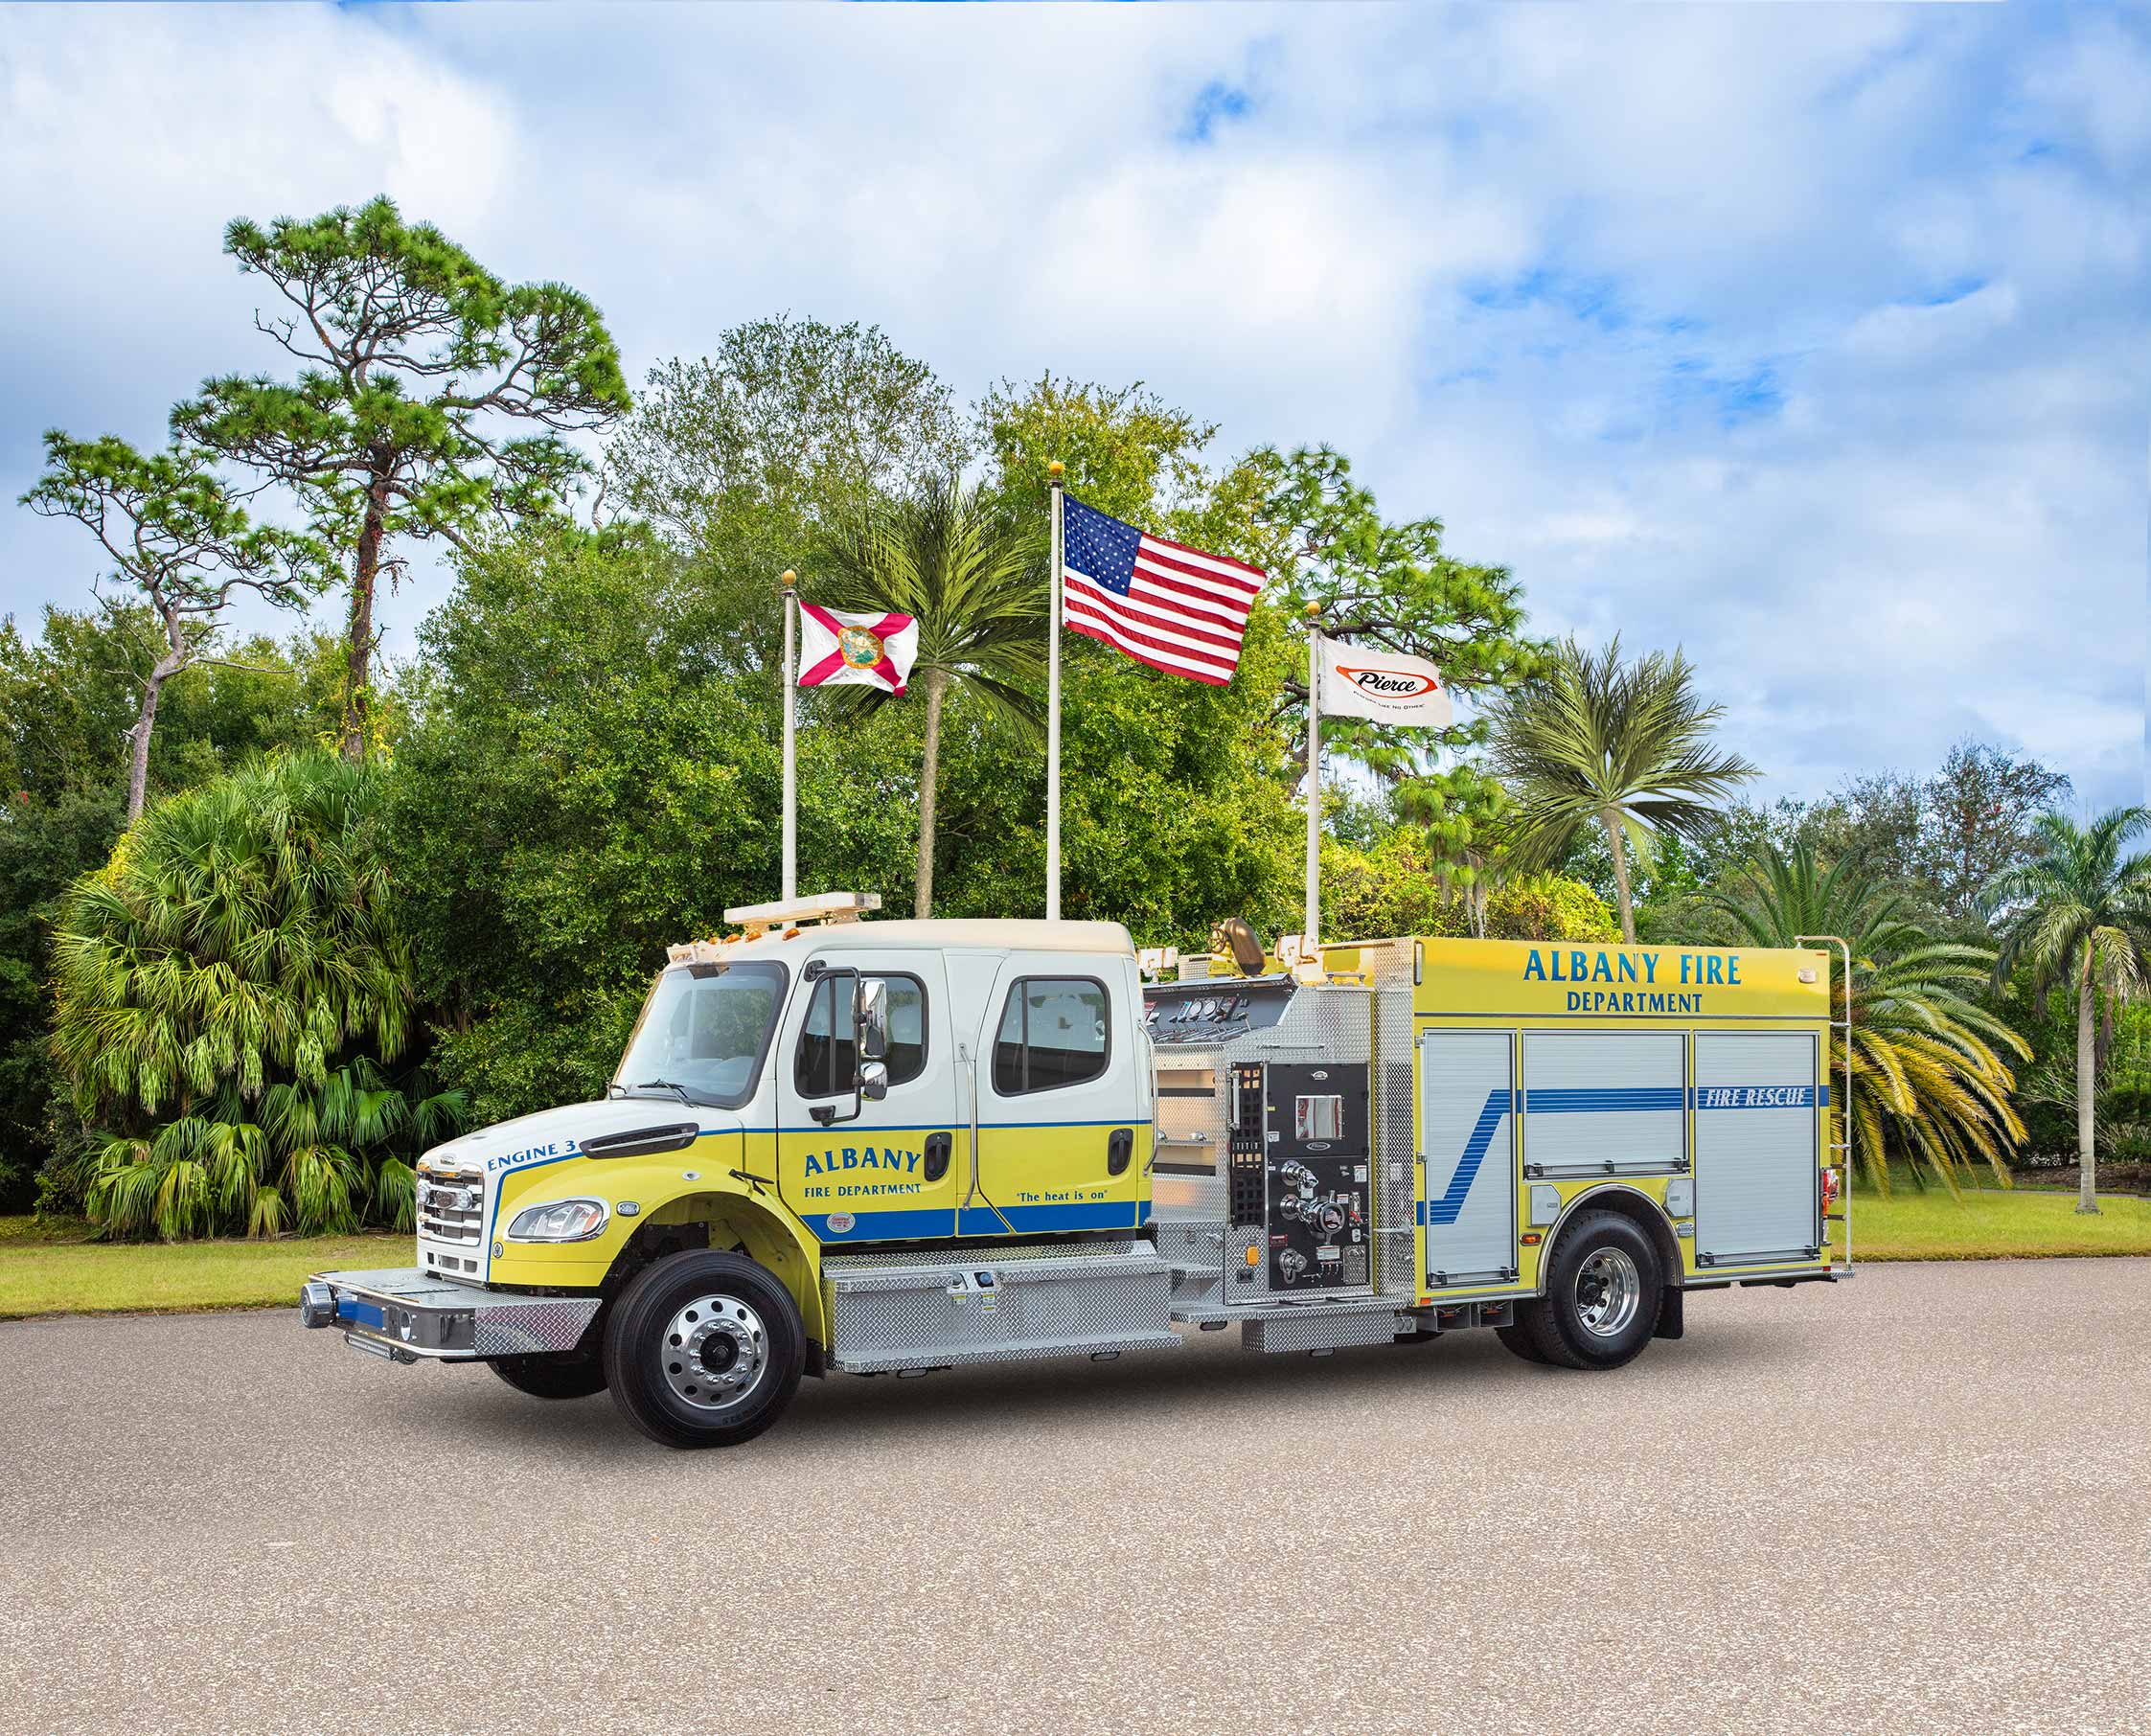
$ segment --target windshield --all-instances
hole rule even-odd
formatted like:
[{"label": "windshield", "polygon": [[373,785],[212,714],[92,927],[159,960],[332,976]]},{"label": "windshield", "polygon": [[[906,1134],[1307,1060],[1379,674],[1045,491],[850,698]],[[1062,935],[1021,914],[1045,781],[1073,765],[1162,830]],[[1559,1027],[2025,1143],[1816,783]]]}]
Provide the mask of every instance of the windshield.
[{"label": "windshield", "polygon": [[662,972],[637,1022],[614,1080],[615,1088],[642,1094],[670,1093],[692,1102],[728,1108],[742,1107],[750,1095],[782,1000],[786,978],[782,968],[773,964],[678,967]]}]

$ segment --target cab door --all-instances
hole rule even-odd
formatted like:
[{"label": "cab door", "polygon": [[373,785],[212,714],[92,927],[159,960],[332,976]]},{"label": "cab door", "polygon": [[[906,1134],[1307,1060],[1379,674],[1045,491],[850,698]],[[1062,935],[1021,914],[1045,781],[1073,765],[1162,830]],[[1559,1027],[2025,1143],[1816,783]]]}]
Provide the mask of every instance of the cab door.
[{"label": "cab door", "polygon": [[[862,949],[826,952],[810,961],[781,1027],[777,1049],[777,1179],[781,1196],[827,1246],[942,1238],[951,1234],[961,1172],[957,1149],[963,1138],[945,971],[937,954]],[[877,1100],[858,1094],[855,1017],[858,984],[879,978],[886,987],[889,1031],[886,1095]]]},{"label": "cab door", "polygon": [[959,1211],[959,1233],[968,1236],[1034,1235],[1138,1228],[1149,1215],[1152,1130],[1151,1091],[1132,960],[1073,954],[1013,954],[1001,964],[987,1002],[978,1049],[979,1138],[977,1159]]}]

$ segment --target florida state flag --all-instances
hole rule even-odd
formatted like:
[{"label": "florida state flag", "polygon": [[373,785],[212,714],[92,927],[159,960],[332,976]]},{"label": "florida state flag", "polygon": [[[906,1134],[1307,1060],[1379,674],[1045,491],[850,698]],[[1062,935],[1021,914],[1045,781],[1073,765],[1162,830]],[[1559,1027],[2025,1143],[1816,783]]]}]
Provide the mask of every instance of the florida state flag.
[{"label": "florida state flag", "polygon": [[801,602],[799,607],[801,637],[798,686],[805,687],[842,684],[876,685],[894,695],[903,695],[919,646],[916,618],[896,612],[878,614],[832,610]]}]

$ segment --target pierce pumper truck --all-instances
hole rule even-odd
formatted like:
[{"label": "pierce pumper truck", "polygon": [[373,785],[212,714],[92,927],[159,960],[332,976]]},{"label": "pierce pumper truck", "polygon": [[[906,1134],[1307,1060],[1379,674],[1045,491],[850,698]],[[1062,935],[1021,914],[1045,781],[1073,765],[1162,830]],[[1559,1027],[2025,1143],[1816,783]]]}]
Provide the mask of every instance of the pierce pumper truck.
[{"label": "pierce pumper truck", "polygon": [[1416,938],[1266,948],[1243,922],[1221,924],[1208,955],[1145,954],[1111,922],[871,921],[872,895],[834,894],[727,912],[739,934],[672,948],[604,1098],[474,1131],[427,1152],[418,1166],[416,1264],[403,1269],[321,1272],[303,1287],[302,1320],[394,1362],[482,1362],[518,1391],[548,1400],[609,1393],[631,1424],[675,1448],[736,1444],[773,1423],[806,1376],[913,1376],[968,1363],[1178,1349],[1185,1330],[1238,1330],[1247,1350],[1321,1354],[1488,1326],[1521,1358],[1571,1369],[1611,1370],[1683,1329],[1685,1297],[1701,1291],[1833,1281],[1851,1272],[1847,1146],[1832,1135],[1830,943],[1773,950]]}]

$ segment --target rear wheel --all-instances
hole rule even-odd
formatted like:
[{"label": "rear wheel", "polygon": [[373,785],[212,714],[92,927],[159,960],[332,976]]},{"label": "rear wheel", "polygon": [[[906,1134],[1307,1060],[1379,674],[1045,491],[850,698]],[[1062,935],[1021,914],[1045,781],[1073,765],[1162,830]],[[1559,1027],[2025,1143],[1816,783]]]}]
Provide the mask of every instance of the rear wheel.
[{"label": "rear wheel", "polygon": [[605,1389],[607,1382],[602,1360],[596,1356],[569,1354],[522,1356],[492,1359],[488,1364],[503,1382],[526,1395],[548,1400],[569,1400],[589,1397]]},{"label": "rear wheel", "polygon": [[1659,1313],[1663,1281],[1659,1257],[1648,1235],[1631,1220],[1616,1213],[1591,1212],[1583,1216],[1564,1234],[1548,1259],[1545,1296],[1519,1309],[1519,1331],[1539,1359],[1568,1368],[1612,1369],[1632,1360],[1651,1338]]},{"label": "rear wheel", "polygon": [[635,1426],[654,1440],[678,1448],[728,1446],[752,1438],[776,1420],[795,1393],[804,1369],[806,1334],[797,1309],[787,1288],[766,1268],[742,1255],[695,1249],[661,1260],[637,1276],[613,1308],[605,1332],[605,1366],[615,1402]]}]

